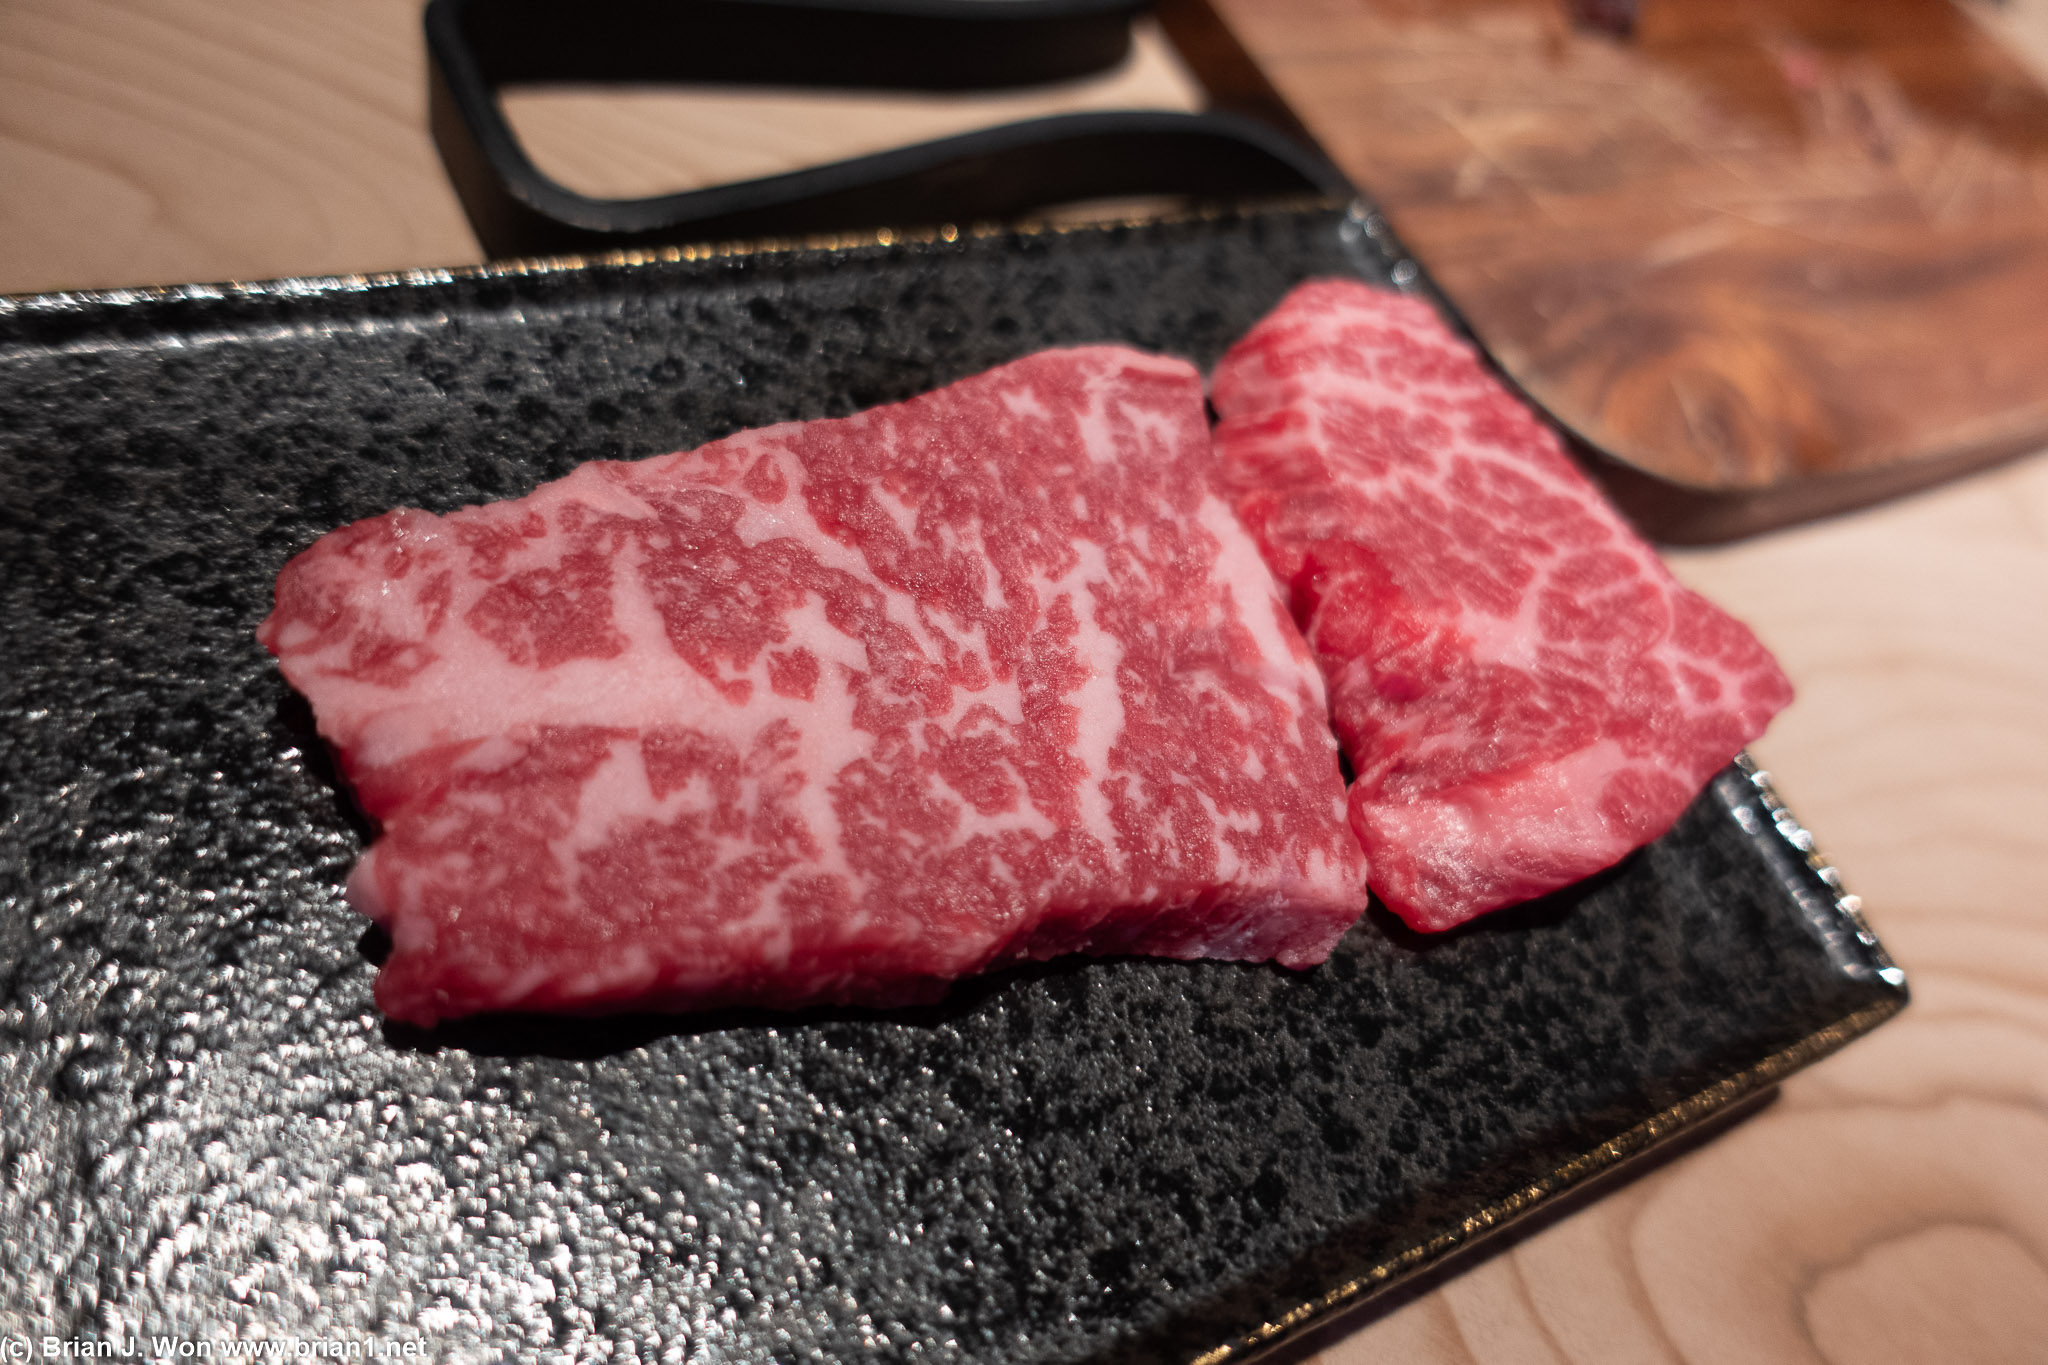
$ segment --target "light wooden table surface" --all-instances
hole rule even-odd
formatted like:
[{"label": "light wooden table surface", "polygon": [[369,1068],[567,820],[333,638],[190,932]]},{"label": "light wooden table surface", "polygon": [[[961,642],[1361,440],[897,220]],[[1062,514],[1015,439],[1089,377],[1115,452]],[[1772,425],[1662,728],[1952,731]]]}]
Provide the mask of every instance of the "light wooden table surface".
[{"label": "light wooden table surface", "polygon": [[[2048,1362],[2048,725],[2048,451],[1965,481],[1849,517],[1672,559],[1680,575],[1750,621],[1785,663],[1801,695],[1754,750],[1866,902],[1871,921],[1909,973],[1915,999],[1906,1015],[1786,1084],[1780,1101],[1737,1127],[1323,1349],[1323,1365],[1366,1362],[1871,1363]],[[414,0],[0,0],[0,292],[451,265],[480,257],[425,131],[423,55]],[[1188,106],[1196,90],[1155,41],[1121,73],[1021,99],[817,102],[756,96],[522,97],[512,114],[542,163],[581,187],[615,194],[732,178],[1054,108],[1117,103]]]}]

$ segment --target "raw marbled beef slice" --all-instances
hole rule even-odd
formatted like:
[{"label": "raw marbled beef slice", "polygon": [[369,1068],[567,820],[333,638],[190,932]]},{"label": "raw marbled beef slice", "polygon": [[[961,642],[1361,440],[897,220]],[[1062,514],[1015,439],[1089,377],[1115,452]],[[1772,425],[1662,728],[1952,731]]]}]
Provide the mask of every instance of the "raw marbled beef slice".
[{"label": "raw marbled beef slice", "polygon": [[1321,682],[1253,546],[1216,494],[1198,376],[1186,365],[1117,348],[1045,352],[917,399],[850,418],[777,426],[642,463],[594,462],[524,498],[438,516],[404,509],[333,532],[286,566],[261,636],[305,695],[381,836],[352,875],[349,897],[392,934],[376,995],[389,1015],[422,1023],[475,1011],[904,1001],[934,997],[949,980],[1008,961],[1082,950],[1316,963],[1363,908],[1364,863],[1349,829]]},{"label": "raw marbled beef slice", "polygon": [[1356,774],[1349,805],[1381,898],[1417,929],[1439,929],[1568,884],[1607,866],[1666,830],[1701,787],[1791,699],[1786,677],[1746,628],[1677,582],[1566,456],[1552,432],[1511,395],[1425,303],[1343,280],[1302,285],[1232,349],[1213,376],[1218,444],[1234,504],[1284,585],[1330,686],[1333,720]]}]

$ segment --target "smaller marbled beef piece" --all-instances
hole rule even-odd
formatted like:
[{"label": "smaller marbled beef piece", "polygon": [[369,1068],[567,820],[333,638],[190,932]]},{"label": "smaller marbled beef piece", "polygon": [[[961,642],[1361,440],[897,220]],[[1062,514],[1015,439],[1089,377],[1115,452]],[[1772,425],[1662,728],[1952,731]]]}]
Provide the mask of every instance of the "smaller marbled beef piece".
[{"label": "smaller marbled beef piece", "polygon": [[1382,899],[1415,928],[1437,930],[1581,880],[1663,833],[1703,787],[1792,697],[1778,665],[1745,627],[1677,582],[1564,453],[1554,434],[1508,391],[1426,303],[1346,280],[1302,285],[1230,351],[1212,378],[1218,443],[1234,504],[1281,582],[1329,683],[1334,726],[1356,773],[1349,806]]},{"label": "smaller marbled beef piece", "polygon": [[404,509],[331,532],[284,568],[262,639],[303,694],[380,836],[353,873],[347,893],[393,940],[375,992],[388,1015],[422,1024],[482,1010],[895,1003],[934,998],[951,980],[1007,962],[1077,951],[1316,963],[1364,908],[1364,862],[1344,819],[1340,767],[1319,677],[1252,543],[1212,489],[1213,464],[1198,374],[1185,364],[1109,347],[1043,353],[901,404],[842,419],[774,426],[642,463],[593,462],[525,497],[439,516]]}]

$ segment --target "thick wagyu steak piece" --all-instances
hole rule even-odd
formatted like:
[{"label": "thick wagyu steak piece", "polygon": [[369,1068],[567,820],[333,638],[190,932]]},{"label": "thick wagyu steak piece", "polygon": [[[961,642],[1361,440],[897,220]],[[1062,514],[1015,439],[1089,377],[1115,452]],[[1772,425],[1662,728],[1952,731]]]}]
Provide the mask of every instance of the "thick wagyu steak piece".
[{"label": "thick wagyu steak piece", "polygon": [[1334,723],[1355,772],[1349,807],[1383,900],[1414,927],[1435,930],[1563,886],[1610,865],[1666,830],[1705,783],[1791,699],[1785,675],[1746,628],[1677,582],[1565,455],[1553,433],[1498,382],[1427,304],[1344,280],[1302,285],[1228,353],[1212,379],[1218,444],[1234,504],[1284,585],[1329,684]]},{"label": "thick wagyu steak piece", "polygon": [[949,980],[1005,962],[1079,951],[1317,963],[1364,907],[1364,859],[1345,822],[1340,767],[1320,679],[1254,546],[1218,496],[1198,374],[1182,363],[1108,347],[1043,353],[907,402],[847,418],[776,426],[641,463],[594,462],[524,498],[438,516],[404,509],[332,532],[286,566],[261,637],[312,707],[380,836],[350,878],[351,902],[388,927],[393,946],[375,990],[387,1014],[423,1024],[479,1010],[904,1002],[935,997]]}]

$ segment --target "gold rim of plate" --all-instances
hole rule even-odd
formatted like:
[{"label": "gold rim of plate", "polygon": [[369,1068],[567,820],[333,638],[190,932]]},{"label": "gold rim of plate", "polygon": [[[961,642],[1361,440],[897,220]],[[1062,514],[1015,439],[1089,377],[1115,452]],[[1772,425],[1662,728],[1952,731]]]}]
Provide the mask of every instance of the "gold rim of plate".
[{"label": "gold rim of plate", "polygon": [[145,305],[149,303],[264,298],[291,299],[476,281],[566,274],[596,268],[632,267],[748,257],[841,252],[911,245],[948,245],[992,238],[1054,236],[1346,208],[1342,201],[1312,195],[1280,197],[1168,213],[1065,220],[1039,218],[1007,222],[948,223],[909,228],[887,226],[846,232],[533,256],[457,266],[215,282],[0,294],[0,319],[22,312]]}]

